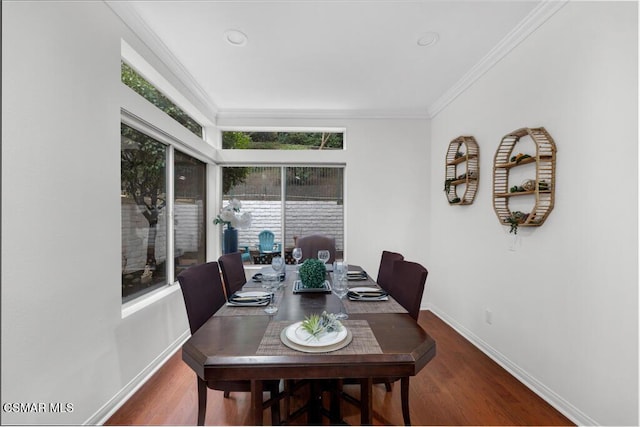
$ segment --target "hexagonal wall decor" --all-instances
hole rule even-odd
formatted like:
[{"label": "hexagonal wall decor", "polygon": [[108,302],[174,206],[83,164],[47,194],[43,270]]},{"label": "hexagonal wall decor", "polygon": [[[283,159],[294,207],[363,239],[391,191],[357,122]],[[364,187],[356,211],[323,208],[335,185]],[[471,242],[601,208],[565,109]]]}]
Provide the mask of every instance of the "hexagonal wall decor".
[{"label": "hexagonal wall decor", "polygon": [[[444,190],[447,196],[448,203],[452,205],[467,205],[473,203],[478,188],[479,170],[479,148],[474,136],[460,136],[450,142],[447,152],[446,159],[445,186]],[[460,197],[458,190],[462,191],[464,187],[464,192]]]},{"label": "hexagonal wall decor", "polygon": [[[518,227],[529,227],[542,225],[554,207],[555,181],[556,147],[553,139],[543,127],[537,128],[522,128],[505,135],[502,139],[494,157],[493,186],[493,206],[501,224],[511,226],[510,232],[517,233]],[[530,137],[535,147],[535,153],[514,153],[515,146],[525,137]],[[534,164],[526,173],[531,175],[519,184],[510,178],[516,169],[529,164]],[[517,198],[519,202],[531,199],[532,205],[528,212],[521,210],[513,210],[509,203]]]}]

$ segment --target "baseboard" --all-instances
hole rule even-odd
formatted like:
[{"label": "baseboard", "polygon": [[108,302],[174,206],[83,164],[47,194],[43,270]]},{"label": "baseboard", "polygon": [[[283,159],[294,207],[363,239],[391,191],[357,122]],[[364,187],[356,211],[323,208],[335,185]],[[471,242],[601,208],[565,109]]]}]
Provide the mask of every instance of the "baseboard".
[{"label": "baseboard", "polygon": [[548,403],[577,425],[584,426],[595,426],[599,424],[556,393],[491,346],[432,304],[428,304],[424,309],[431,311],[476,347],[506,370],[517,379]]},{"label": "baseboard", "polygon": [[176,353],[190,336],[189,330],[187,330],[182,334],[136,376],[94,414],[84,422],[84,425],[103,425],[154,373],[167,362],[166,361]]}]

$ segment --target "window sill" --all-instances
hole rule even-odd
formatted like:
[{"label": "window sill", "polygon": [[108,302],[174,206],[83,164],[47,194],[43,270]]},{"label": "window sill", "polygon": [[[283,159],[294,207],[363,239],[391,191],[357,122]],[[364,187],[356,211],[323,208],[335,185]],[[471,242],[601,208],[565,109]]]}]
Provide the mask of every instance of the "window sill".
[{"label": "window sill", "polygon": [[175,283],[165,286],[148,294],[122,305],[122,319],[126,318],[131,315],[149,306],[171,294],[172,294],[180,289],[180,288],[176,281]]}]

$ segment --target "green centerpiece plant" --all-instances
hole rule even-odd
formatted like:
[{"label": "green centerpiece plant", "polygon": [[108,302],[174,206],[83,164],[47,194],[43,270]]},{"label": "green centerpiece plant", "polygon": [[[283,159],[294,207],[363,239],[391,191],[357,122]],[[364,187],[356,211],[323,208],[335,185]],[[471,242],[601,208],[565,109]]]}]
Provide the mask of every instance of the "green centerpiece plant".
[{"label": "green centerpiece plant", "polygon": [[306,317],[305,318],[301,325],[304,330],[309,334],[309,339],[313,338],[318,339],[323,335],[330,332],[338,332],[342,330],[342,325],[336,318],[335,314],[324,311],[320,315],[316,314],[312,314]]},{"label": "green centerpiece plant", "polygon": [[308,259],[300,266],[299,273],[303,287],[308,288],[321,288],[324,284],[326,276],[326,267],[324,263],[317,259]]}]

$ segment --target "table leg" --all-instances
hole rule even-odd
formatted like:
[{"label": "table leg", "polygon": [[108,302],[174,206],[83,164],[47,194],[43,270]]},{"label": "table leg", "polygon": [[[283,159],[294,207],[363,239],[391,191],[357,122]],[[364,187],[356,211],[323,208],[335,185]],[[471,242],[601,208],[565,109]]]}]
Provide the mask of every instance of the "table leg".
[{"label": "table leg", "polygon": [[321,406],[322,404],[322,388],[319,380],[311,380],[310,385],[310,391],[308,415],[308,419],[307,421],[309,425],[320,425],[322,422]]},{"label": "table leg", "polygon": [[204,426],[206,408],[207,398],[207,385],[206,381],[197,376],[198,403],[197,426]]},{"label": "table leg", "polygon": [[263,382],[260,380],[251,379],[251,405],[253,413],[253,425],[263,425]]},{"label": "table leg", "polygon": [[361,381],[361,396],[360,400],[361,404],[361,425],[372,425],[372,392],[373,378],[362,378]]}]

